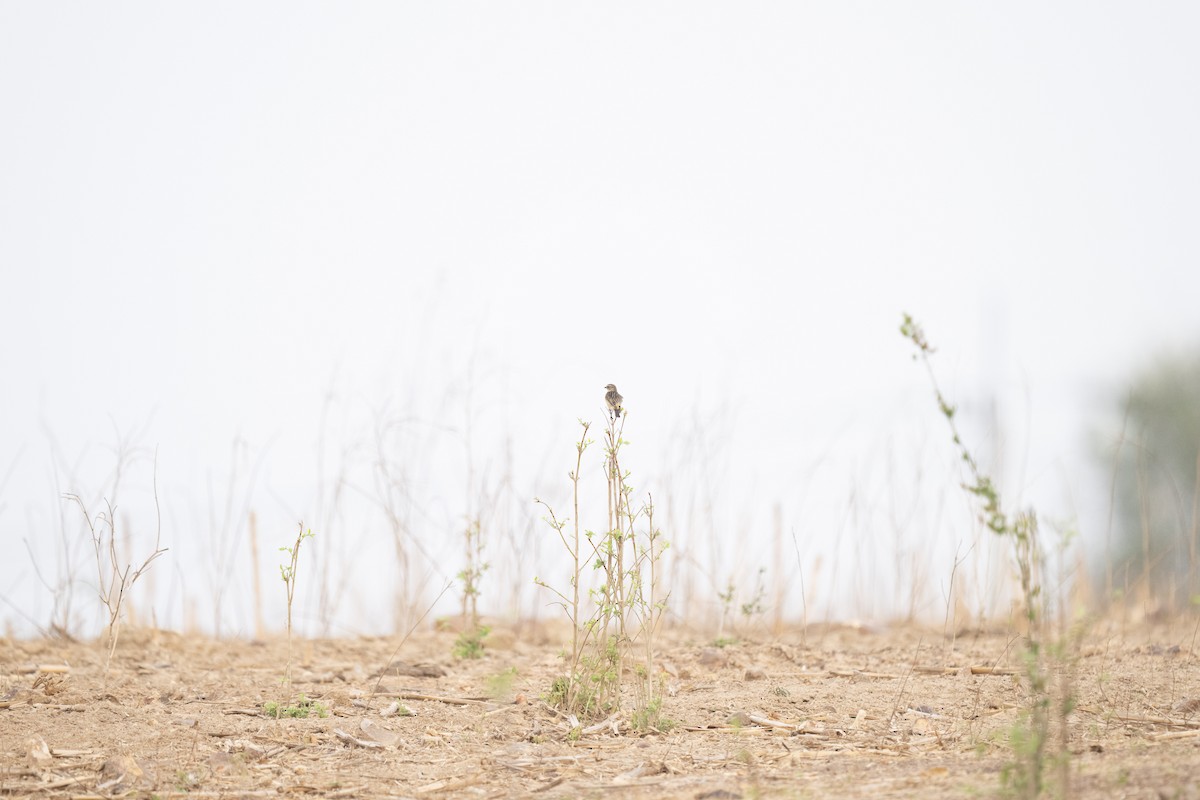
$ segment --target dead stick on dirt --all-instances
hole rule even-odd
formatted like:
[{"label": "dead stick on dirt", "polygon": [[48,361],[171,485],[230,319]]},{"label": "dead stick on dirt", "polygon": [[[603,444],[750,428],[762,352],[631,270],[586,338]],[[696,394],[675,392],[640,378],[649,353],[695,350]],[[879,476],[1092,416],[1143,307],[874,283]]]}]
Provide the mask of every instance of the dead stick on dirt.
[{"label": "dead stick on dirt", "polygon": [[333,731],[334,735],[340,740],[351,745],[368,749],[384,749],[384,745],[378,742],[360,739],[340,729],[335,728]]},{"label": "dead stick on dirt", "polygon": [[856,670],[829,669],[827,674],[834,677],[860,678],[883,679],[899,679],[907,677],[906,675],[885,673],[867,672]]},{"label": "dead stick on dirt", "polygon": [[787,722],[762,716],[752,714],[748,715],[751,722],[764,727],[776,728],[788,730],[801,730],[807,727],[804,723],[799,724]]},{"label": "dead stick on dirt", "polygon": [[986,666],[973,666],[969,669],[972,675],[994,675],[1009,676],[1018,674],[1018,671],[1014,669]]},{"label": "dead stick on dirt", "polygon": [[398,692],[384,691],[383,694],[396,697],[397,699],[431,701],[432,702],[441,702],[446,704],[466,706],[467,705],[478,705],[485,706],[491,704],[487,701],[480,700],[469,698],[463,698],[448,696],[442,696],[413,692]]},{"label": "dead stick on dirt", "polygon": [[484,776],[484,773],[479,773],[468,778],[455,781],[440,780],[415,789],[417,794],[424,794],[442,791],[454,791],[468,787],[479,783]]},{"label": "dead stick on dirt", "polygon": [[71,666],[64,664],[60,665],[50,664],[46,665],[30,664],[24,664],[19,666],[15,669],[15,673],[23,675],[39,673],[66,674],[71,671]]},{"label": "dead stick on dirt", "polygon": [[[166,798],[225,798],[233,794],[239,797],[255,798],[264,797],[280,797],[280,792],[274,788],[266,790],[240,790],[233,793],[229,791],[215,791],[159,792],[155,796]],[[69,800],[110,800],[108,795],[76,795]],[[337,795],[324,795],[330,797]]]},{"label": "dead stick on dirt", "polygon": [[558,786],[566,781],[567,777],[561,775],[547,783],[532,790],[533,793],[537,793],[545,791]]},{"label": "dead stick on dirt", "polygon": [[[1112,715],[1111,718],[1122,722],[1138,724],[1154,724],[1165,725],[1190,729],[1200,729],[1200,720],[1189,720],[1147,716],[1143,717],[1139,717],[1118,715]],[[1088,711],[1099,716],[1105,716],[1090,710]]]},{"label": "dead stick on dirt", "polygon": [[1156,741],[1186,739],[1200,737],[1200,730],[1195,729],[1191,730],[1167,732],[1150,736],[1151,739]]},{"label": "dead stick on dirt", "polygon": [[489,711],[484,714],[485,717],[491,717],[515,709],[521,708],[524,704],[514,702],[503,705],[498,708]]},{"label": "dead stick on dirt", "polygon": [[589,735],[600,732],[611,727],[614,734],[618,733],[618,728],[619,718],[615,713],[604,720],[581,730],[581,735]]}]

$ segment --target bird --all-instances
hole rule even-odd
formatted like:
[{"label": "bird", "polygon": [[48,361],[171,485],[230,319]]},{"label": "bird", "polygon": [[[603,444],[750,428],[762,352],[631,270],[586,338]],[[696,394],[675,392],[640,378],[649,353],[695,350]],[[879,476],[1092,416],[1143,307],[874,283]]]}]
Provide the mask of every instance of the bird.
[{"label": "bird", "polygon": [[610,383],[603,387],[607,390],[604,398],[607,406],[614,419],[621,417],[623,398],[614,384]]}]

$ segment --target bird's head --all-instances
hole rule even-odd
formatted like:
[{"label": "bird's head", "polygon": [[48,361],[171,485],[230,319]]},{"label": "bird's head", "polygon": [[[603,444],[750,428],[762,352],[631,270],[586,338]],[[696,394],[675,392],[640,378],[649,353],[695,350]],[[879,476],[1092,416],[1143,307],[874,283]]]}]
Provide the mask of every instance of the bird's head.
[{"label": "bird's head", "polygon": [[614,384],[610,383],[611,384],[607,384],[604,388],[609,391],[616,391],[616,387]]}]

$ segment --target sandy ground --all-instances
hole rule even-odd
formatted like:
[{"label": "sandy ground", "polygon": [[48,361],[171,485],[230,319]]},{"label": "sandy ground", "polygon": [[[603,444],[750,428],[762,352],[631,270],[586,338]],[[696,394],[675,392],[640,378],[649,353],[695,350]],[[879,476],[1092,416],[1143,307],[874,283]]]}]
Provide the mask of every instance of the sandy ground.
[{"label": "sandy ground", "polygon": [[[658,658],[668,690],[663,713],[676,724],[668,733],[629,731],[627,714],[581,736],[569,736],[569,723],[541,700],[561,666],[559,642],[546,627],[498,630],[481,660],[455,661],[452,632],[419,632],[397,649],[399,638],[297,641],[292,685],[283,685],[287,641],[223,641],[154,631],[126,631],[106,676],[102,646],[53,640],[0,642],[0,794],[10,797],[612,797],[723,800],[758,797],[957,797],[1002,795],[1002,773],[1011,756],[1008,736],[1024,703],[1021,682],[1007,671],[1019,666],[1021,643],[1007,632],[965,631],[949,641],[939,632],[908,627],[810,629],[722,647],[679,631],[663,635]],[[1070,674],[1078,704],[1068,718],[1071,795],[1083,797],[1200,798],[1200,667],[1194,619],[1153,625],[1094,624],[1086,634]],[[301,694],[325,707],[327,716],[275,719],[263,714],[265,702],[295,703]]]}]

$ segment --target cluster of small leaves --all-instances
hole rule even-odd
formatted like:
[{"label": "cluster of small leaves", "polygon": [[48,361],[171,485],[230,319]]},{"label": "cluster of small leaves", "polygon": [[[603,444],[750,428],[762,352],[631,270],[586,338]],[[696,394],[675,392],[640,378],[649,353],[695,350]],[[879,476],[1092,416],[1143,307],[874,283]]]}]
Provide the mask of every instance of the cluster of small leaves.
[{"label": "cluster of small leaves", "polygon": [[[490,568],[490,564],[485,562],[474,562],[459,572],[455,577],[461,582],[463,587],[462,591],[465,599],[474,599],[479,597],[481,593],[480,582],[484,574]],[[468,541],[471,541],[471,534],[468,532]],[[477,528],[478,522],[473,524]]]},{"label": "cluster of small leaves", "polygon": [[511,697],[518,672],[515,667],[510,667],[488,678],[487,686],[487,694],[493,701],[499,701]]},{"label": "cluster of small leaves", "polygon": [[740,609],[743,616],[748,621],[753,615],[763,613],[764,609],[763,602],[766,596],[766,592],[764,578],[766,571],[766,567],[761,567],[758,572],[755,594],[749,602],[741,604]]},{"label": "cluster of small leaves", "polygon": [[574,679],[566,675],[559,676],[553,682],[545,699],[550,705],[579,714],[582,718],[609,714],[615,707],[620,681],[620,655],[615,641],[609,640],[605,650],[597,655],[586,655],[580,658],[579,670]]},{"label": "cluster of small leaves", "polygon": [[761,566],[757,573],[753,595],[747,601],[736,603],[739,592],[732,578],[727,583],[725,590],[716,592],[721,605],[721,616],[717,634],[713,642],[714,646],[724,647],[737,641],[737,636],[726,636],[725,631],[726,620],[730,617],[735,605],[743,618],[744,624],[749,625],[754,617],[761,614],[765,611],[766,588],[764,578],[767,569]]},{"label": "cluster of small leaves", "polygon": [[477,659],[482,656],[484,648],[483,640],[490,631],[489,627],[480,624],[477,603],[478,598],[481,593],[480,584],[483,576],[490,565],[483,561],[483,537],[481,521],[477,518],[470,521],[464,532],[467,566],[456,576],[462,584],[462,599],[463,619],[468,627],[457,639],[452,650],[453,655],[460,659]]},{"label": "cluster of small leaves", "polygon": [[490,632],[491,628],[485,625],[477,625],[465,631],[458,636],[452,649],[453,657],[463,660],[473,660],[481,658],[485,649],[484,640]]},{"label": "cluster of small leaves", "polygon": [[323,719],[329,715],[328,707],[321,703],[307,698],[304,694],[300,694],[294,705],[286,705],[273,701],[264,702],[263,709],[265,715],[275,719],[288,718],[307,718],[313,715]]},{"label": "cluster of small leaves", "polygon": [[280,546],[279,551],[288,553],[289,559],[289,563],[279,565],[282,580],[290,586],[294,582],[296,575],[296,568],[300,544],[305,540],[313,537],[314,535],[311,529],[300,534],[294,545]]},{"label": "cluster of small leaves", "polygon": [[663,733],[668,733],[679,725],[676,721],[662,715],[663,698],[660,692],[647,705],[644,709],[636,710],[631,716],[631,726],[639,732],[656,731]]}]

